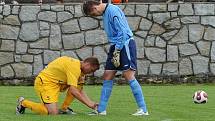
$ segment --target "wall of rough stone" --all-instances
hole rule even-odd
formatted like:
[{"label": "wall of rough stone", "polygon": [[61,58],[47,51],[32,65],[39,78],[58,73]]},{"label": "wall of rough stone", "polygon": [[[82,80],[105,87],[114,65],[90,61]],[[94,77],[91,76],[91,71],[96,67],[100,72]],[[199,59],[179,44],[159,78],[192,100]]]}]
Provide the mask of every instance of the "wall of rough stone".
[{"label": "wall of rough stone", "polygon": [[[41,6],[35,5],[18,5],[12,6],[8,5],[0,6],[0,80],[1,84],[30,83],[37,74],[51,61],[58,57],[66,55],[76,58],[83,59],[89,56],[97,56],[101,63],[101,69],[92,76],[97,77],[101,77],[102,75],[109,45],[107,43],[106,36],[104,32],[101,17],[88,17],[83,15],[81,4],[51,5],[45,4]],[[149,4],[137,3],[135,4],[118,5],[125,13],[137,44],[138,67],[137,74],[139,77],[144,76],[179,76],[200,75],[215,76],[215,3],[210,3],[160,4]]]},{"label": "wall of rough stone", "polygon": [[[168,1],[169,0],[129,0],[129,3],[136,2],[141,3],[139,2],[146,3],[159,3],[163,2],[164,3]],[[173,0],[172,2],[184,1],[185,2],[214,2],[214,0]],[[15,0],[18,1],[20,3],[38,3],[38,0]],[[73,3],[71,2],[75,3],[73,2],[78,3],[83,3],[84,0],[64,0],[64,3]],[[56,3],[57,0],[43,0],[43,3]],[[12,0],[3,0],[7,3],[11,3]],[[100,0],[96,0],[98,1]]]}]

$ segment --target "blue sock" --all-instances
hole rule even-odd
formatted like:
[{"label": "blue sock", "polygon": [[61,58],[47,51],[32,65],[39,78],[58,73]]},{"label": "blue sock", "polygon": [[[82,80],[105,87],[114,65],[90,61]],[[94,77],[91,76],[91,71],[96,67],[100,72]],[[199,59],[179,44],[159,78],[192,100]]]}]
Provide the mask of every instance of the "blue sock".
[{"label": "blue sock", "polygon": [[111,94],[113,85],[113,80],[104,80],[103,85],[103,87],[101,93],[100,102],[98,108],[98,112],[101,112],[106,110],[106,105],[107,107],[108,100]]},{"label": "blue sock", "polygon": [[147,108],[145,103],[144,98],[142,91],[142,89],[137,80],[135,78],[134,80],[130,80],[129,83],[130,87],[135,98],[136,102],[137,103],[139,108],[143,109],[144,112],[147,112]]}]

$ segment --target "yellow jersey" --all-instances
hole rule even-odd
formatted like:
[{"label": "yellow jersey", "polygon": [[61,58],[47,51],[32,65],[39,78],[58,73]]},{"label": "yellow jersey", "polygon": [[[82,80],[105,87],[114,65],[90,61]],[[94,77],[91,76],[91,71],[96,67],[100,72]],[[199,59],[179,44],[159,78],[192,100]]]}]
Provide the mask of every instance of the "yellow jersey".
[{"label": "yellow jersey", "polygon": [[40,72],[39,76],[44,76],[50,79],[46,81],[51,81],[56,83],[63,84],[71,85],[77,87],[79,77],[81,76],[81,65],[80,60],[75,59],[70,57],[64,56],[62,57],[60,57],[49,63],[47,67],[43,70]]}]

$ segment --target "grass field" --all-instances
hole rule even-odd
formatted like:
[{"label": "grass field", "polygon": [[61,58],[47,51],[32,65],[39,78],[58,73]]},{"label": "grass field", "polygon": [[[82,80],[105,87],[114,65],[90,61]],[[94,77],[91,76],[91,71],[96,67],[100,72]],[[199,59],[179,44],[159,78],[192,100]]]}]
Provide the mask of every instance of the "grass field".
[{"label": "grass field", "polygon": [[[41,116],[33,113],[29,110],[26,110],[26,113],[24,115],[16,116],[15,114],[16,98],[19,96],[23,96],[28,99],[39,102],[39,100],[34,91],[33,87],[13,86],[0,86],[0,121],[102,121],[140,121],[178,121],[215,121],[215,85],[197,85],[193,86],[180,85],[176,85],[172,86],[142,86],[145,97],[150,115],[146,117],[136,117],[129,114],[135,112],[136,108],[136,104],[135,102],[129,86],[114,86],[107,110],[108,116],[88,116],[87,112],[92,111],[77,101],[73,102],[70,106],[79,114],[75,115],[69,115],[47,116]],[[204,90],[208,93],[209,97],[209,102],[206,104],[194,104],[192,101],[192,96],[195,91],[200,89]],[[85,86],[85,90],[90,97],[94,100],[98,101],[100,94],[101,86]],[[62,103],[64,97],[63,93],[60,98],[61,98],[59,103]]]}]

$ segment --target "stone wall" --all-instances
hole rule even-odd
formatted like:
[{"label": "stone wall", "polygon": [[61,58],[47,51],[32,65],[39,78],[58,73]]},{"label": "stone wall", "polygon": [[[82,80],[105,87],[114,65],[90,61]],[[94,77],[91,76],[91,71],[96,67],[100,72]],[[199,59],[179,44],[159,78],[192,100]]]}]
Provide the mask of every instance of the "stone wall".
[{"label": "stone wall", "polygon": [[[159,3],[163,2],[164,3],[168,1],[169,0],[129,0],[129,3],[135,2],[139,2],[140,4],[140,2],[145,3]],[[173,0],[172,2],[184,1],[185,2],[211,2],[215,1],[215,0]],[[38,0],[16,0],[20,3],[38,3]],[[64,3],[73,3],[71,2],[75,3],[73,2],[77,3],[81,3],[85,0],[64,0]],[[57,0],[43,0],[43,3],[56,3]],[[10,3],[12,0],[4,0],[6,3]],[[98,1],[100,0],[96,0]]]},{"label": "stone wall", "polygon": [[[92,76],[97,77],[101,77],[103,72],[104,66],[109,45],[107,43],[105,34],[103,28],[101,17],[87,17],[82,14],[81,4],[51,5],[45,4],[41,6],[35,5],[0,6],[0,82],[3,84],[13,84],[25,82],[32,82],[33,78],[51,61],[58,57],[66,55],[76,58],[83,59],[89,56],[97,56],[101,63],[101,69]],[[140,78],[143,76],[177,76],[177,77],[201,75],[214,76],[215,72],[215,8],[214,3],[196,3],[174,4],[144,4],[139,3],[135,4],[118,5],[126,14],[130,27],[134,33],[137,46],[138,67],[137,74]]]}]

